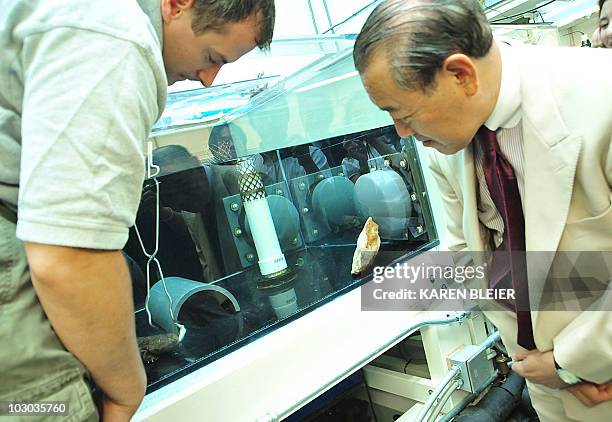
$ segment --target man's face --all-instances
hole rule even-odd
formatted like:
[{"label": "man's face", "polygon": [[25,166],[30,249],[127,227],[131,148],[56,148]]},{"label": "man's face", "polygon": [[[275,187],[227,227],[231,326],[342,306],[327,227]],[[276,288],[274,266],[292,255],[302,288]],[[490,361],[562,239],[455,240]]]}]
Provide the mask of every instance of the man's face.
[{"label": "man's face", "polygon": [[164,23],[163,32],[163,57],[169,84],[186,79],[200,81],[207,87],[211,85],[220,69],[224,64],[233,62],[256,47],[256,37],[259,27],[259,21],[258,16],[251,16],[242,21],[233,23],[226,23],[220,31],[209,30],[197,35],[192,31],[193,11],[193,0],[162,0],[162,15]]},{"label": "man's face", "polygon": [[397,132],[402,138],[413,135],[427,147],[433,148],[444,154],[453,154],[463,149],[470,143],[481,124],[478,115],[482,116],[482,110],[476,110],[477,104],[468,93],[464,84],[451,72],[441,70],[436,77],[436,87],[424,94],[420,89],[408,90],[399,86],[393,79],[387,59],[381,54],[375,54],[361,76],[365,87],[373,103],[391,115]]},{"label": "man's face", "polygon": [[610,25],[610,20],[612,20],[612,0],[609,0],[604,3],[600,12],[599,28],[601,41],[604,47],[608,48],[612,48],[612,28]]}]

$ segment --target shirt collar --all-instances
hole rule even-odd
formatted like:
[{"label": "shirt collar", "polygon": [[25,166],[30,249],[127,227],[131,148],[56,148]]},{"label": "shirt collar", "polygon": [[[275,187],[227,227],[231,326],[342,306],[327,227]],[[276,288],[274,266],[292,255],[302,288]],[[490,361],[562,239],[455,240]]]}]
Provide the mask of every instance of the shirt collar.
[{"label": "shirt collar", "polygon": [[138,0],[139,5],[143,11],[148,17],[154,29],[158,39],[159,43],[161,49],[163,49],[163,28],[161,12],[161,0]]},{"label": "shirt collar", "polygon": [[496,41],[500,49],[502,65],[502,73],[500,90],[498,99],[495,108],[485,123],[485,126],[494,132],[500,128],[513,128],[518,124],[521,118],[521,107],[520,76],[518,64],[514,49],[519,48],[503,41],[500,42]]}]

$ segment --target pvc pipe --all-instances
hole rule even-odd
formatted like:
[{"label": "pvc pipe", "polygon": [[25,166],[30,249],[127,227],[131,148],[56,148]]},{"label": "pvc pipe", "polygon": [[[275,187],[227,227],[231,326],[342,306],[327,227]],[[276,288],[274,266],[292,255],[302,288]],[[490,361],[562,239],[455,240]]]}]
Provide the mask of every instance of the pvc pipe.
[{"label": "pvc pipe", "polygon": [[296,293],[294,288],[285,291],[271,296],[269,298],[272,307],[276,315],[279,320],[284,318],[298,311],[298,306]]},{"label": "pvc pipe", "polygon": [[243,203],[244,207],[255,246],[260,261],[258,261],[261,273],[265,276],[279,272],[287,268],[286,260],[280,246],[267,200],[267,199],[264,197]]},{"label": "pvc pipe", "polygon": [[239,160],[238,167],[240,175],[239,183],[240,193],[259,260],[259,265],[262,275],[266,276],[278,273],[287,268],[286,260],[282,252],[265,193],[263,181],[257,171],[252,157],[247,157]]}]

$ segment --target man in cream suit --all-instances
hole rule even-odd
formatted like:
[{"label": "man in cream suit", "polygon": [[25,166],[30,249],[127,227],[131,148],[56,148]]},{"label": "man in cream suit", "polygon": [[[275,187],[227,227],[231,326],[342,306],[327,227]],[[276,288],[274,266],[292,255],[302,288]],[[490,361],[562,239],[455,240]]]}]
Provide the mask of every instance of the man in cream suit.
[{"label": "man in cream suit", "polygon": [[[500,331],[506,347],[515,360],[513,369],[527,379],[532,401],[542,421],[609,421],[612,417],[612,310],[609,261],[596,265],[579,263],[594,258],[559,251],[601,251],[599,258],[612,251],[612,99],[609,73],[612,66],[612,54],[602,50],[511,46],[493,40],[491,29],[477,0],[385,0],[373,11],[356,41],[354,59],[369,96],[376,105],[389,112],[401,137],[413,136],[435,150],[430,163],[446,209],[451,250],[472,252],[498,250],[528,251],[525,274],[531,313],[503,309],[485,312]],[[542,311],[542,295],[550,286],[551,267],[558,270],[568,263],[589,271],[588,278],[597,273],[604,287],[597,299],[589,302],[590,307],[567,306],[564,312]],[[512,266],[512,283],[517,280]]]}]

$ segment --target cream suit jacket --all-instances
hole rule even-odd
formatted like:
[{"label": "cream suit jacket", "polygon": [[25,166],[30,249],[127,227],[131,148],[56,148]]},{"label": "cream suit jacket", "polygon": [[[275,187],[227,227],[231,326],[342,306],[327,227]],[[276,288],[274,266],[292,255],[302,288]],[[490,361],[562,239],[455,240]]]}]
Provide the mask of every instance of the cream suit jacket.
[{"label": "cream suit jacket", "polygon": [[[612,251],[612,52],[601,49],[535,47],[519,46],[516,56],[521,59],[520,67],[522,124],[524,141],[525,187],[523,202],[526,226],[526,251]],[[612,382],[612,312],[585,312],[575,310],[566,312],[531,311],[536,345],[540,351],[554,350],[555,359],[564,368],[580,377],[596,383]],[[450,249],[457,251],[485,251],[489,249],[489,231],[479,222],[477,207],[477,182],[472,145],[457,154],[446,156],[432,150],[430,168],[437,182],[445,209]],[[513,313],[505,312],[492,316],[510,350],[516,348],[516,319]],[[546,254],[549,258],[528,259],[529,286],[543,282],[550,268],[553,254]],[[587,412],[592,420],[612,420],[612,401],[589,409],[577,405],[573,412]],[[594,307],[612,310],[612,285],[608,276],[604,281],[608,288]],[[531,304],[538,303],[540,293],[530,291]],[[573,398],[565,391],[565,401],[571,402]],[[602,268],[609,276],[611,268]]]}]

